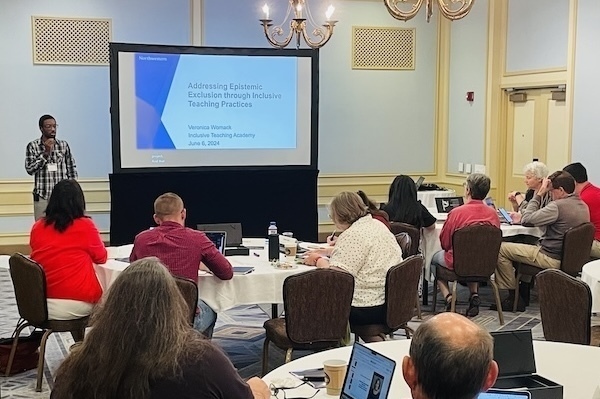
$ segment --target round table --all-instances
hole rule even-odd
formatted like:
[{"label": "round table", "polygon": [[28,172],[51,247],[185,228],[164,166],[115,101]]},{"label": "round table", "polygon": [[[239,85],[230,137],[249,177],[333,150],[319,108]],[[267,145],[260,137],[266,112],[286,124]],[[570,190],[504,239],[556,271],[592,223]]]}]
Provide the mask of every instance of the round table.
[{"label": "round table", "polygon": [[[271,266],[268,260],[267,251],[263,249],[250,249],[250,256],[228,256],[227,258],[233,266],[249,266],[254,267],[254,272],[244,275],[236,275],[230,280],[221,280],[206,272],[200,270],[198,279],[199,297],[218,313],[242,305],[275,304],[283,303],[283,282],[289,276],[314,269],[314,267],[299,265],[292,269],[278,269]],[[133,246],[127,245],[119,247],[108,247],[109,259],[106,264],[96,266],[96,272],[103,289],[106,290],[129,264],[111,258],[128,258]],[[243,239],[244,246],[251,247],[265,246],[265,239]]]},{"label": "round table", "polygon": [[[538,374],[564,386],[564,399],[591,399],[600,382],[600,347],[596,347],[541,341],[534,341],[534,350],[537,369]],[[313,354],[293,361],[278,368],[266,375],[263,379],[267,384],[280,382],[292,378],[289,372],[319,367],[328,359],[342,359],[348,361],[352,347],[343,347]],[[403,357],[409,354],[410,340],[391,340],[367,345],[396,361],[396,366],[389,396],[396,399],[411,398],[410,391],[403,378],[401,367]],[[287,392],[288,397],[309,396],[314,393],[314,388],[305,386]],[[314,398],[332,398],[322,390]],[[290,383],[299,383],[295,379]]]},{"label": "round table", "polygon": [[581,280],[587,284],[590,288],[592,296],[592,313],[600,313],[600,260],[597,260],[586,263],[583,267],[582,270]]}]

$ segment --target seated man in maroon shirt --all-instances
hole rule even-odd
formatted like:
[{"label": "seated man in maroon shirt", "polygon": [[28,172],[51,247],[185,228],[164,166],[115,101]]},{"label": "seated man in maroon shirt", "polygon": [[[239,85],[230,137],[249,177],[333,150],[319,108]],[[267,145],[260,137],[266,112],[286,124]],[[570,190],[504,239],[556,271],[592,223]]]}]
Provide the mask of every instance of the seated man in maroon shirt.
[{"label": "seated man in maroon shirt", "polygon": [[[465,185],[465,191],[466,203],[452,210],[449,214],[440,234],[440,242],[443,250],[437,252],[433,257],[431,263],[433,273],[436,273],[436,267],[444,267],[453,271],[453,258],[452,237],[455,231],[463,227],[479,224],[488,224],[500,228],[500,223],[499,218],[495,210],[483,202],[489,191],[491,182],[489,177],[483,174],[474,173],[468,176]],[[479,312],[480,300],[478,293],[478,283],[468,283],[471,294],[469,301],[469,306],[466,312],[466,316],[471,317],[477,316]],[[446,309],[450,310],[452,295],[449,290],[448,281],[438,280],[438,286],[442,294],[446,300]]]},{"label": "seated man in maroon shirt", "polygon": [[[133,249],[130,258],[130,262],[141,258],[155,256],[165,265],[174,276],[182,277],[197,281],[199,268],[201,261],[218,278],[222,280],[230,280],[233,276],[233,270],[231,264],[218,250],[210,239],[202,232],[185,227],[186,210],[182,200],[179,196],[173,193],[165,193],[157,198],[154,203],[154,219],[158,226],[140,233],[135,237]],[[206,303],[199,299],[198,304],[200,311],[195,320],[194,327],[206,336],[211,339],[217,315]]]}]

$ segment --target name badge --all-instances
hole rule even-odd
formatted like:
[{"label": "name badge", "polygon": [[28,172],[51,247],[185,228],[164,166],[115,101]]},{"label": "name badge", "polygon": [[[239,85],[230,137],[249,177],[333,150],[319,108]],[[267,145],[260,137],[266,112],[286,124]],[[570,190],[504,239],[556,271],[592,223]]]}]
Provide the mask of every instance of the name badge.
[{"label": "name badge", "polygon": [[50,172],[56,172],[58,169],[58,167],[56,163],[51,163],[47,164],[47,170]]}]

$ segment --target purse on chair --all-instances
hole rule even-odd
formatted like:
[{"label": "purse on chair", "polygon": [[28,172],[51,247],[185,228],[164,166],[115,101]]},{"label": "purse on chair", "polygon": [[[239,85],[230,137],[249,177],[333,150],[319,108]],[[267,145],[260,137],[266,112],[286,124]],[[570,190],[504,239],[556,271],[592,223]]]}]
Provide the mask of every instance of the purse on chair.
[{"label": "purse on chair", "polygon": [[[10,375],[12,375],[36,368],[38,364],[39,354],[39,349],[42,338],[44,332],[39,330],[35,330],[28,336],[21,336],[18,338],[18,342],[12,366]],[[0,374],[3,375],[5,374],[14,338],[0,338]]]}]

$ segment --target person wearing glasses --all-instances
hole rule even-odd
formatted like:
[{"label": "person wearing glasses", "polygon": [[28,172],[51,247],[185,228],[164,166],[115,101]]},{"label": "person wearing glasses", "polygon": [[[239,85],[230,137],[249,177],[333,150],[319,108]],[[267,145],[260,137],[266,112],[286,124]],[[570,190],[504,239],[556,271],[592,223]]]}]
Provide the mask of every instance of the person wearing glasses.
[{"label": "person wearing glasses", "polygon": [[134,262],[121,273],[109,289],[100,306],[94,310],[91,320],[91,328],[80,345],[74,346],[57,371],[54,387],[50,397],[54,399],[98,398],[147,399],[169,398],[222,399],[268,399],[272,395],[265,382],[256,377],[244,381],[224,353],[190,326],[188,320],[188,307],[169,271],[157,258],[145,258]]},{"label": "person wearing glasses", "polygon": [[55,185],[62,180],[78,178],[75,161],[72,155],[71,150],[67,141],[56,139],[56,133],[58,126],[54,117],[46,114],[40,117],[39,122],[39,128],[41,132],[41,137],[28,143],[26,150],[25,168],[28,174],[34,176],[33,202],[34,204],[34,217],[36,221],[43,217],[50,196]]},{"label": "person wearing glasses", "polygon": [[[563,241],[566,231],[571,228],[590,221],[590,216],[588,207],[575,192],[576,182],[572,175],[564,171],[557,171],[544,180],[532,199],[522,211],[510,213],[513,223],[519,223],[526,226],[545,227],[545,232],[536,245],[507,242],[501,244],[495,275],[495,281],[500,289],[508,290],[508,296],[502,303],[502,310],[512,310],[515,297],[516,284],[514,262],[537,266],[544,269],[549,268],[559,269],[561,262]],[[526,300],[520,295],[518,302],[517,311],[524,311],[526,307]],[[553,200],[542,208],[542,199],[549,192]],[[494,304],[491,308],[495,308]]]}]

